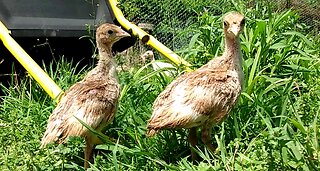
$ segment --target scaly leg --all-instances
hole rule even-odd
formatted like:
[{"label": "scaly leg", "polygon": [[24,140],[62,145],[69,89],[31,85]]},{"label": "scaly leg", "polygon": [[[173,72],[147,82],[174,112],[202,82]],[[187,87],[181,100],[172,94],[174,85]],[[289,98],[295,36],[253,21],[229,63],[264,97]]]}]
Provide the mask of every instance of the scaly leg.
[{"label": "scaly leg", "polygon": [[209,149],[211,151],[214,153],[216,148],[216,147],[213,146],[211,139],[211,135],[212,125],[204,125],[202,129],[202,135],[201,135],[202,137],[201,138],[203,142]]},{"label": "scaly leg", "polygon": [[85,141],[86,145],[84,153],[85,160],[84,163],[84,167],[85,169],[89,168],[89,162],[93,163],[93,150],[94,144],[93,140],[91,136],[87,137],[86,136]]},{"label": "scaly leg", "polygon": [[[188,139],[190,144],[193,148],[195,148],[197,143],[197,128],[195,127],[191,128],[190,127],[189,135]],[[195,161],[197,159],[197,155],[193,149],[191,149],[191,155],[192,161]]]}]

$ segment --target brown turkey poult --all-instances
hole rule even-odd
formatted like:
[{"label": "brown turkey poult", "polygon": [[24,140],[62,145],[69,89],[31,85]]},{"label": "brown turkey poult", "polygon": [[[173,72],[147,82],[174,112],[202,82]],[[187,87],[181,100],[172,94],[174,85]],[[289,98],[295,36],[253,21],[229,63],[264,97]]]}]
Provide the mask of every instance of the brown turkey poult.
[{"label": "brown turkey poult", "polygon": [[99,138],[95,136],[77,120],[77,118],[83,121],[97,131],[101,131],[107,124],[111,122],[115,115],[119,96],[120,86],[116,78],[115,63],[112,57],[112,45],[123,37],[128,37],[130,35],[117,26],[110,24],[103,24],[96,30],[96,41],[99,54],[99,60],[97,66],[87,74],[83,80],[76,83],[67,90],[59,103],[50,116],[48,122],[47,128],[41,142],[41,149],[51,142],[63,143],[71,136],[80,136],[85,138],[86,145],[85,150],[85,168],[88,168],[89,165],[88,160],[92,161],[92,152],[94,145],[99,144],[100,142]]},{"label": "brown turkey poult", "polygon": [[[242,62],[239,35],[242,32],[245,22],[244,16],[237,12],[229,12],[224,16],[223,20],[225,40],[225,47],[223,55],[210,61],[205,65],[195,71],[183,74],[170,84],[166,88],[157,98],[153,105],[153,112],[147,126],[147,136],[154,136],[160,129],[183,128],[190,128],[189,137],[190,144],[194,147],[197,142],[197,127],[202,127],[202,132],[201,139],[206,146],[213,152],[215,149],[211,142],[211,130],[213,125],[218,123],[227,117],[230,111],[235,104],[240,94],[243,80]],[[195,159],[195,153],[191,150],[191,158]]]}]

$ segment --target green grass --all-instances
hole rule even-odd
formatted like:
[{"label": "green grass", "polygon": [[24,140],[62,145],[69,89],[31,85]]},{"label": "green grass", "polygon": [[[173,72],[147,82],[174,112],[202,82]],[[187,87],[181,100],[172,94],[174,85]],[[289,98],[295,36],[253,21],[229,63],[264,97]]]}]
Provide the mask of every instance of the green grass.
[{"label": "green grass", "polygon": [[[217,153],[213,154],[206,149],[200,141],[197,150],[202,160],[197,163],[191,163],[189,157],[190,153],[186,130],[164,131],[152,138],[147,138],[145,134],[147,121],[150,117],[152,104],[157,96],[174,78],[167,78],[158,73],[151,70],[149,66],[134,69],[119,74],[122,90],[120,103],[115,120],[107,128],[105,134],[116,139],[116,142],[110,142],[97,146],[98,152],[91,170],[320,170],[320,121],[319,117],[320,107],[320,40],[311,35],[303,32],[305,26],[299,22],[299,16],[294,11],[285,11],[281,13],[274,13],[266,6],[257,5],[252,9],[245,9],[240,5],[235,4],[247,17],[247,23],[246,28],[241,36],[243,57],[243,66],[246,80],[245,87],[238,104],[234,109],[230,117],[220,125],[213,127],[213,141],[218,147]],[[33,79],[28,76],[18,83],[14,83],[8,88],[3,88],[7,94],[1,98],[0,111],[0,170],[83,170],[83,140],[79,138],[71,138],[66,145],[52,145],[44,149],[39,149],[41,138],[45,130],[47,120],[55,105],[50,98]],[[185,34],[196,33],[187,45],[182,49],[178,53],[197,67],[205,63],[213,57],[221,54],[223,43],[220,16],[213,16],[205,12],[198,20]],[[47,67],[48,74],[64,89],[81,79],[91,67],[84,67],[78,74],[70,63],[63,59]]]}]

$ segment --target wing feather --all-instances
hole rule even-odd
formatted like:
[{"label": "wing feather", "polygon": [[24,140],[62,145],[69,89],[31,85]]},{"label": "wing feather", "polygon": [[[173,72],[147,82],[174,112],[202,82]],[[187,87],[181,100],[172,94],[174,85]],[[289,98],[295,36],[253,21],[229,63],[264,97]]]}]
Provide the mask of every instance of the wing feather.
[{"label": "wing feather", "polygon": [[150,130],[154,129],[155,130],[165,128],[169,128],[192,127],[200,125],[203,120],[207,120],[209,116],[207,115],[215,108],[217,103],[214,99],[217,94],[221,93],[220,88],[227,79],[227,72],[219,70],[196,70],[196,71],[184,74],[171,83],[167,87],[157,98],[154,103],[153,108],[153,113],[148,123],[148,129]]},{"label": "wing feather", "polygon": [[48,124],[47,128],[41,143],[42,147],[52,141],[56,141],[60,143],[64,142],[67,137],[72,136],[84,136],[88,130],[77,121],[75,117],[80,119],[90,126],[95,129],[100,129],[101,123],[103,123],[102,126],[104,126],[113,119],[115,113],[119,95],[119,86],[115,80],[101,81],[97,81],[93,81],[79,82],[70,87],[62,98],[60,102],[49,117]]}]

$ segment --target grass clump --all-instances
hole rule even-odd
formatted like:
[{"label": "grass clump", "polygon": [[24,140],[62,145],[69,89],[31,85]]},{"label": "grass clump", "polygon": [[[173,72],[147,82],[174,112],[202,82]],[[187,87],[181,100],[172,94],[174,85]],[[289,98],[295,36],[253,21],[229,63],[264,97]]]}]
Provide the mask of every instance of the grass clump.
[{"label": "grass clump", "polygon": [[[114,138],[115,142],[110,142],[97,146],[98,152],[91,170],[320,170],[319,125],[320,79],[319,75],[320,57],[320,42],[311,35],[302,31],[304,26],[298,22],[299,16],[294,11],[272,12],[268,6],[261,6],[257,4],[251,9],[245,9],[234,1],[229,1],[235,5],[230,8],[243,12],[247,18],[246,28],[241,36],[243,59],[243,66],[246,80],[245,87],[238,104],[234,109],[230,117],[222,124],[213,128],[214,141],[218,147],[218,152],[214,154],[210,152],[200,143],[197,149],[199,155],[202,159],[197,163],[192,163],[189,159],[190,153],[186,130],[169,131],[163,131],[153,138],[145,138],[146,123],[150,116],[152,104],[157,96],[174,78],[169,78],[156,71],[152,71],[148,65],[130,70],[119,74],[122,89],[120,103],[115,120],[107,128],[105,134]],[[47,120],[55,105],[52,101],[32,78],[27,76],[18,84],[13,83],[9,88],[3,88],[7,94],[1,98],[0,111],[0,170],[83,170],[83,140],[79,138],[71,138],[66,145],[54,145],[39,150],[41,138],[45,130]],[[222,52],[223,45],[220,15],[216,16],[209,13],[202,13],[197,20],[184,34],[194,34],[188,43],[178,53],[197,68]],[[56,67],[47,67],[48,73],[64,90],[75,82],[81,79],[91,67],[86,67],[77,73],[70,63],[63,59],[55,63]]]}]

